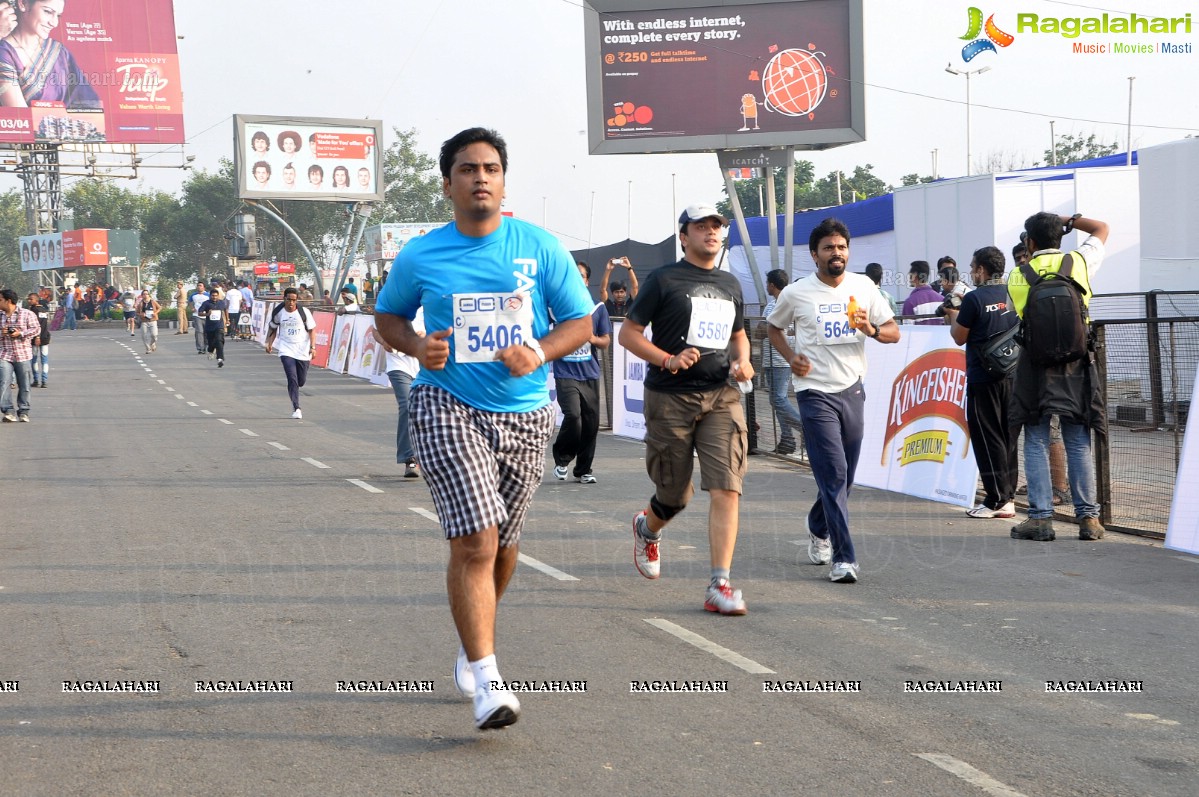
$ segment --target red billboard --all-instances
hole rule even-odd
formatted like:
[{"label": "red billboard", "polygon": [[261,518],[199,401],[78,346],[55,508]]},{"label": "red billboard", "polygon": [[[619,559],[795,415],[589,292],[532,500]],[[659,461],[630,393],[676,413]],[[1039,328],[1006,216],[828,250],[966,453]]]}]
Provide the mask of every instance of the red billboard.
[{"label": "red billboard", "polygon": [[109,264],[108,241],[108,229],[81,229],[63,232],[61,248],[62,268],[104,266]]},{"label": "red billboard", "polygon": [[0,142],[73,141],[136,144],[184,143],[182,96],[172,0],[27,0],[17,4],[17,26],[0,43]]}]

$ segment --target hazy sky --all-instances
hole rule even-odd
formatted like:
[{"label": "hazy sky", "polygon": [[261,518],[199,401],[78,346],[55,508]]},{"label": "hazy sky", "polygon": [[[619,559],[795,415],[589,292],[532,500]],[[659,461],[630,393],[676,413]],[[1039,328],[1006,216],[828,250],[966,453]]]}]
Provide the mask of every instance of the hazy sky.
[{"label": "hazy sky", "polygon": [[[723,184],[714,155],[589,155],[587,145],[582,4],[576,0],[362,0],[352,3],[303,0],[180,0],[175,3],[189,153],[210,170],[232,150],[232,113],[383,119],[385,130],[416,128],[424,148],[434,154],[441,141],[466,126],[483,125],[499,129],[511,146],[506,209],[553,231],[571,248],[632,237],[653,242],[673,233],[677,205],[720,199]],[[940,176],[960,176],[966,171],[966,79],[945,72],[949,61],[959,68],[992,67],[971,79],[972,147],[975,163],[997,153],[1007,163],[1032,165],[1049,146],[1051,118],[1058,132],[1126,143],[1129,77],[1133,75],[1133,147],[1148,146],[1199,133],[1199,7],[1191,0],[1098,5],[1037,0],[976,5],[1016,39],[1010,46],[963,63],[961,38],[968,26],[969,0],[905,1],[865,0],[866,142],[803,155],[815,163],[818,176],[870,162],[881,179],[896,185],[906,173],[930,174],[936,148]],[[1016,33],[1016,13],[1053,17],[1125,16],[1134,12],[1142,16],[1182,16],[1194,10],[1193,33],[1117,37]],[[1113,42],[1189,44],[1191,54],[1084,54],[1072,52],[1072,44]],[[147,184],[176,191],[184,173],[172,170],[147,170]],[[164,154],[147,162],[178,162],[178,155]]]}]

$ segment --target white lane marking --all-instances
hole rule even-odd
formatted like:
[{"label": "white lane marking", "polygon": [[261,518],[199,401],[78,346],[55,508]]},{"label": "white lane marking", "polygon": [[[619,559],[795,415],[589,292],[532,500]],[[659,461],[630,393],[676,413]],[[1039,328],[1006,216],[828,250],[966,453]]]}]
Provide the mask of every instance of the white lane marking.
[{"label": "white lane marking", "polygon": [[229,420],[221,418],[218,418],[219,421],[224,424],[229,425],[233,425],[233,422]]},{"label": "white lane marking", "polygon": [[438,516],[432,511],[419,507],[409,507],[409,510],[422,516],[434,522],[439,522]]},{"label": "white lane marking", "polygon": [[276,442],[270,442],[267,444],[282,451],[286,451],[290,450],[290,448],[280,443]]},{"label": "white lane marking", "polygon": [[151,372],[148,374],[150,378],[157,378],[155,374]]},{"label": "white lane marking", "polygon": [[350,483],[360,487],[368,492],[379,494],[383,493],[384,491],[373,486],[362,480],[356,479],[346,479]]},{"label": "white lane marking", "polygon": [[189,402],[191,401],[187,402],[187,405],[193,407],[198,407],[198,405],[194,402]]},{"label": "white lane marking", "polygon": [[518,561],[527,565],[560,581],[579,581],[579,579],[555,568],[526,555],[518,553]]},{"label": "white lane marking", "polygon": [[670,634],[743,670],[752,674],[772,674],[776,672],[764,666],[733,651],[723,647],[668,620],[657,618],[645,618],[644,621]]},{"label": "white lane marking", "polygon": [[164,386],[164,389],[169,392],[174,392],[174,388],[169,386]]},{"label": "white lane marking", "polygon": [[184,400],[184,396],[180,394],[175,394],[175,397],[180,400]]},{"label": "white lane marking", "polygon": [[249,429],[242,428],[238,430],[249,437],[259,437],[258,434]]},{"label": "white lane marking", "polygon": [[325,469],[330,469],[331,467],[314,459],[309,457],[306,457],[301,459],[318,468]]},{"label": "white lane marking", "polygon": [[1188,556],[1176,556],[1172,558],[1174,558],[1190,562],[1193,564],[1199,564],[1199,558]]},{"label": "white lane marking", "polygon": [[208,415],[212,415],[213,413],[214,412],[204,409],[200,411],[204,414]]},{"label": "white lane marking", "polygon": [[993,778],[963,761],[947,755],[932,753],[914,753],[914,755],[942,769],[996,797],[1026,797],[1022,793]]},{"label": "white lane marking", "polygon": [[159,384],[164,385],[165,385],[165,380],[160,379],[158,380],[157,380]]}]

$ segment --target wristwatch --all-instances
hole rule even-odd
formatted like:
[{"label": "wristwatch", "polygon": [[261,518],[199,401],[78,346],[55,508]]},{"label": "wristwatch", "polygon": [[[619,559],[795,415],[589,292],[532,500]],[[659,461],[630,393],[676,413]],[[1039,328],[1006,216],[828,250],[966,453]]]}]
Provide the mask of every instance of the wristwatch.
[{"label": "wristwatch", "polygon": [[1074,227],[1075,222],[1082,217],[1082,213],[1076,213],[1067,220],[1065,227],[1065,232],[1068,233],[1072,231]]},{"label": "wristwatch", "polygon": [[546,362],[546,357],[542,347],[538,340],[532,338],[524,340],[523,345],[533,350],[537,355],[542,365]]},{"label": "wristwatch", "polygon": [[881,327],[878,325],[873,325],[875,329],[874,333],[868,336],[869,337],[877,340],[881,332]]}]

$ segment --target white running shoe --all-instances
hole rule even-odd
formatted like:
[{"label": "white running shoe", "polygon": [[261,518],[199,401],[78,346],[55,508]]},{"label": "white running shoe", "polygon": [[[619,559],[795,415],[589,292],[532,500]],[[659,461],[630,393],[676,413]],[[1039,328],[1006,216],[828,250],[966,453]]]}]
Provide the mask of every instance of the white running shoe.
[{"label": "white running shoe", "polygon": [[516,722],[520,713],[520,704],[515,695],[507,689],[491,687],[491,683],[477,684],[474,695],[474,708],[475,724],[478,729],[483,730],[503,728]]},{"label": "white running shoe", "polygon": [[585,484],[596,484],[597,480],[595,476],[591,473],[587,473],[582,475],[577,478],[578,483]]},{"label": "white running shoe", "polygon": [[454,669],[454,679],[455,685],[459,692],[464,698],[473,699],[476,693],[476,678],[467,658],[464,648],[460,646]]},{"label": "white running shoe", "polygon": [[705,611],[718,613],[724,615],[740,616],[747,614],[747,607],[740,590],[734,589],[727,579],[722,578],[710,583],[706,591],[704,607]]},{"label": "white running shoe", "polygon": [[831,563],[832,553],[832,548],[830,539],[823,539],[818,537],[809,531],[808,557],[811,563],[817,565],[824,565]]},{"label": "white running shoe", "polygon": [[829,580],[836,583],[853,583],[857,581],[859,576],[859,566],[855,563],[838,562],[834,564],[829,574]]},{"label": "white running shoe", "polygon": [[648,579],[658,579],[660,574],[659,542],[647,540],[644,535],[649,533],[646,511],[642,510],[633,518],[634,548],[634,564],[641,575]]},{"label": "white running shoe", "polygon": [[301,409],[297,408],[293,412],[290,417],[293,419],[302,419],[302,413]]},{"label": "white running shoe", "polygon": [[554,471],[555,478],[558,480],[565,481],[568,475],[568,468],[565,466],[555,466]]}]

